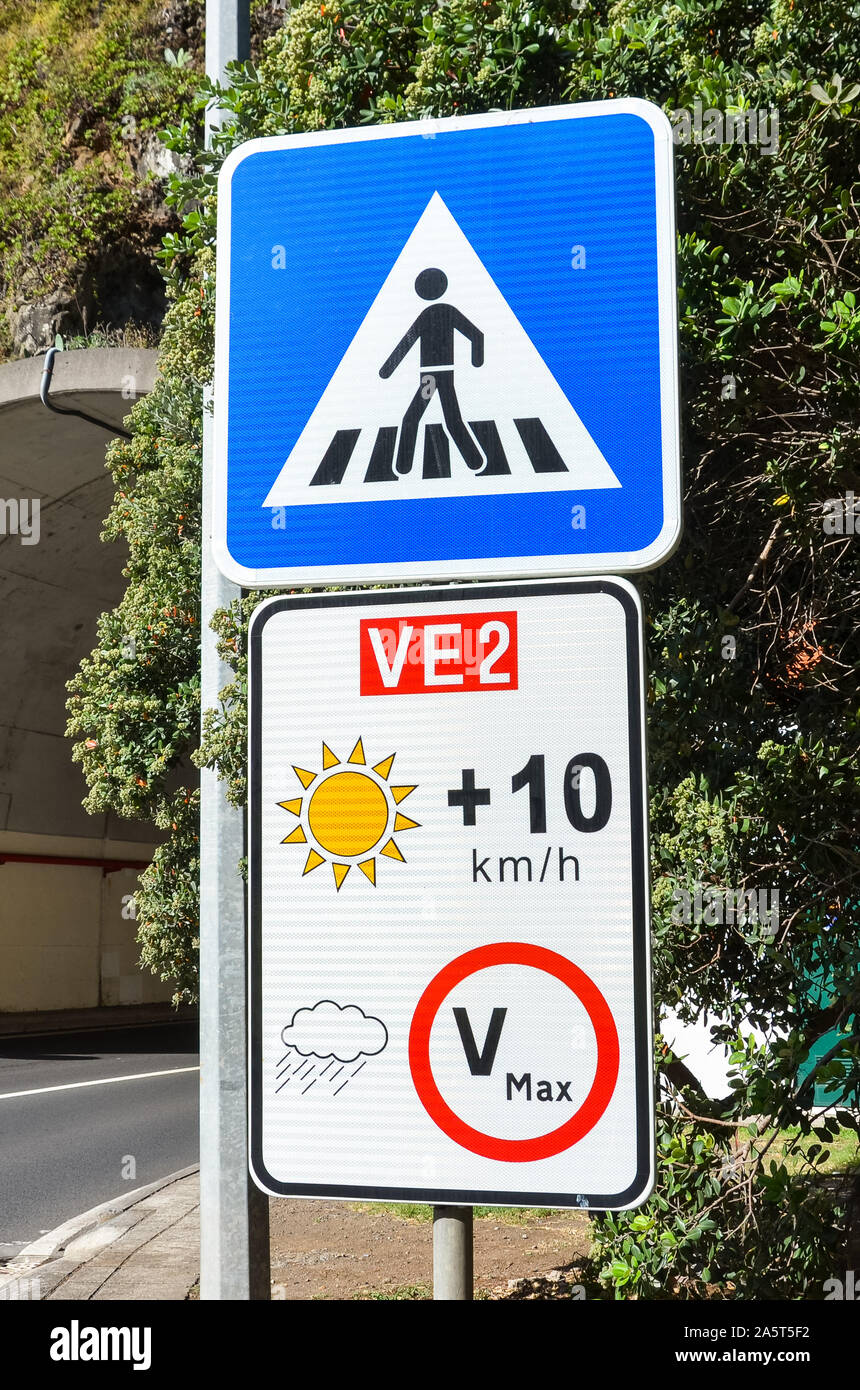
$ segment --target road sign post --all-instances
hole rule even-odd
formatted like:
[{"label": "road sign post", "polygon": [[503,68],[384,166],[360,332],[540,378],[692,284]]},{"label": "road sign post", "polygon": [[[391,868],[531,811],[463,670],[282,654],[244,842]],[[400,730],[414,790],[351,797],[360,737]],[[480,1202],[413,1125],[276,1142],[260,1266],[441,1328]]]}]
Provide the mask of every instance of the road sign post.
[{"label": "road sign post", "polygon": [[[229,806],[215,770],[201,770],[200,861],[200,1124],[201,1300],[264,1300],[269,1298],[270,1280],[267,1198],[248,1179],[245,1119],[247,1104],[246,1057],[246,1004],[243,985],[246,973],[244,894],[237,867],[244,852],[244,831],[241,811]],[[213,432],[211,393],[207,393],[203,424],[203,531],[201,593],[201,709],[217,708],[219,692],[232,676],[218,654],[216,637],[209,625],[214,612],[238,597],[241,591],[218,571],[211,552]],[[249,56],[249,0],[206,0],[206,69],[208,77],[224,82],[228,62]],[[209,109],[206,118],[206,141],[220,121],[220,112]]]},{"label": "road sign post", "polygon": [[624,1208],[645,1200],[653,1177],[641,622],[638,597],[623,579],[271,598],[251,621],[250,656],[251,1162],[256,1181],[271,1194],[424,1201],[451,1206],[479,1203]]},{"label": "road sign post", "polygon": [[436,1205],[433,1209],[433,1281],[434,1299],[442,1301],[472,1301],[473,1295],[473,1207]]}]

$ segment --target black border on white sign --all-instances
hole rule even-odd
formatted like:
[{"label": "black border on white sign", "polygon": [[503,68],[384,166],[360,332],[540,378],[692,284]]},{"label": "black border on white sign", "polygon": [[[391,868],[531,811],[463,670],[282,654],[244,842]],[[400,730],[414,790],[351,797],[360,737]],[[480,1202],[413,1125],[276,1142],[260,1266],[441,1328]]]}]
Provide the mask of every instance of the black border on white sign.
[{"label": "black border on white sign", "polygon": [[[278,596],[266,600],[254,611],[249,628],[249,904],[248,972],[249,982],[249,1159],[251,1175],[262,1190],[274,1196],[379,1200],[458,1205],[506,1205],[621,1210],[637,1206],[648,1198],[654,1184],[653,1081],[650,985],[649,898],[644,709],[644,661],[639,613],[628,582],[608,577],[555,581],[507,582]],[[261,784],[261,668],[263,631],[268,620],[285,609],[313,610],[322,608],[465,601],[604,592],[616,598],[624,610],[627,657],[628,730],[632,874],[635,1094],[638,1169],[632,1183],[622,1193],[535,1193],[518,1190],[480,1191],[454,1189],[285,1183],[268,1174],[263,1161],[262,1073]]]}]

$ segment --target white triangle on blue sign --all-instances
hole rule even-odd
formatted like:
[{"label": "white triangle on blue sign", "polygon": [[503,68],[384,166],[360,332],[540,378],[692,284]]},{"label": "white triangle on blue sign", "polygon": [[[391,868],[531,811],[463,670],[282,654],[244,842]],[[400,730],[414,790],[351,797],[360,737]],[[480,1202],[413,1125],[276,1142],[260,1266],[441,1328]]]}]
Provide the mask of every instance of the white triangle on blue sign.
[{"label": "white triangle on blue sign", "polygon": [[266,507],[323,503],[621,487],[617,477],[437,191],[433,194],[262,504]]}]

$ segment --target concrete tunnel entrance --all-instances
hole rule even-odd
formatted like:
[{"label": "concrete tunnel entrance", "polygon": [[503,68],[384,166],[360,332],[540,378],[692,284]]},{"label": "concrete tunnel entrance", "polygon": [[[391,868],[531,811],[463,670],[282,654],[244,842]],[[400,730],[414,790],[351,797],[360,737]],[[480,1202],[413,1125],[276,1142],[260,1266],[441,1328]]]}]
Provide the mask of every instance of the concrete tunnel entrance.
[{"label": "concrete tunnel entrance", "polygon": [[[146,1005],[168,1000],[173,988],[138,967],[132,897],[139,869],[151,858],[156,842],[151,826],[86,813],[81,804],[86,788],[65,736],[67,683],[95,642],[97,617],[117,603],[123,592],[124,547],[102,543],[98,537],[112,499],[113,485],[104,463],[109,432],[77,418],[50,413],[38,396],[44,359],[39,356],[0,366],[0,647],[3,678],[0,682],[0,1014],[95,1008],[108,1005]],[[136,397],[152,389],[157,353],[146,350],[109,348],[57,353],[50,399],[61,407],[81,409],[119,427]],[[30,499],[40,499],[37,527]]]}]

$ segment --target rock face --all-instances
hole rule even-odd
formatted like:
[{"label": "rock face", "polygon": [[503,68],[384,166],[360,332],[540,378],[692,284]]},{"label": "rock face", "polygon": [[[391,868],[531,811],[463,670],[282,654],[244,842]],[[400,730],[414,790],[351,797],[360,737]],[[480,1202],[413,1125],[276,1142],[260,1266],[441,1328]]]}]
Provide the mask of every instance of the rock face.
[{"label": "rock face", "polygon": [[[90,265],[94,285],[95,318],[90,320],[90,327],[96,322],[118,328],[130,323],[158,327],[167,308],[164,283],[159,269],[153,258],[153,247],[127,241],[119,241],[101,249]],[[162,226],[161,235],[168,227]],[[159,236],[153,239],[156,245]]]},{"label": "rock face", "polygon": [[198,0],[170,0],[160,10],[158,21],[164,34],[166,45],[176,52],[181,49],[188,51],[197,51],[203,47],[205,28],[205,6]]},{"label": "rock face", "polygon": [[[62,140],[62,164],[71,171],[87,171],[82,184],[106,192],[119,188],[132,195],[105,245],[78,244],[48,288],[38,268],[18,265],[13,283],[0,277],[0,357],[36,355],[53,345],[58,334],[67,339],[103,328],[118,339],[128,324],[157,327],[165,312],[165,290],[155,253],[167,232],[178,229],[177,212],[166,204],[167,185],[172,173],[191,174],[194,160],[176,154],[162,143],[155,129],[139,129],[133,114],[123,115],[119,140],[116,121],[86,95],[69,103]],[[202,70],[205,41],[205,6],[202,0],[162,0],[148,12],[145,42],[152,47],[151,59],[158,67],[163,49],[190,54],[196,71]],[[258,53],[263,40],[283,24],[290,0],[261,0],[253,6],[253,51]]]},{"label": "rock face", "polygon": [[82,308],[73,292],[61,288],[40,299],[22,303],[8,313],[8,321],[16,355],[21,356],[34,355],[53,345],[57,334],[72,334],[81,332]]},{"label": "rock face", "polygon": [[73,289],[62,288],[41,297],[19,303],[7,312],[7,321],[16,357],[35,355],[54,345],[57,333],[66,338],[91,332],[95,327],[119,330],[130,324],[157,327],[163,318],[166,307],[164,283],[152,256],[152,248],[133,240],[121,240],[99,250],[82,270]]},{"label": "rock face", "polygon": [[182,157],[165,146],[154,131],[146,131],[136,138],[128,142],[128,152],[131,163],[136,175],[142,180],[157,180],[162,186],[159,190],[159,202],[163,201],[164,185],[171,174],[190,171],[192,160]]},{"label": "rock face", "polygon": [[153,235],[157,232],[159,239],[176,221],[175,213],[165,203],[169,179],[172,174],[190,175],[193,171],[194,163],[192,158],[178,154],[162,143],[155,131],[142,131],[126,142],[125,148],[137,182],[137,194],[139,205],[144,208],[151,225],[150,230]]},{"label": "rock face", "polygon": [[[168,149],[153,131],[142,131],[124,144],[137,184],[137,207],[132,224],[108,247],[99,248],[78,270],[73,282],[40,297],[13,302],[6,315],[14,356],[32,356],[53,346],[57,333],[65,337],[84,334],[99,326],[118,330],[131,323],[156,327],[162,320],[166,306],[164,284],[153,253],[168,230],[176,224],[176,215],[165,203],[168,177],[175,172],[189,173],[193,162]],[[74,153],[75,139],[66,140],[67,147]],[[82,146],[82,153],[92,159],[92,151]]]}]

